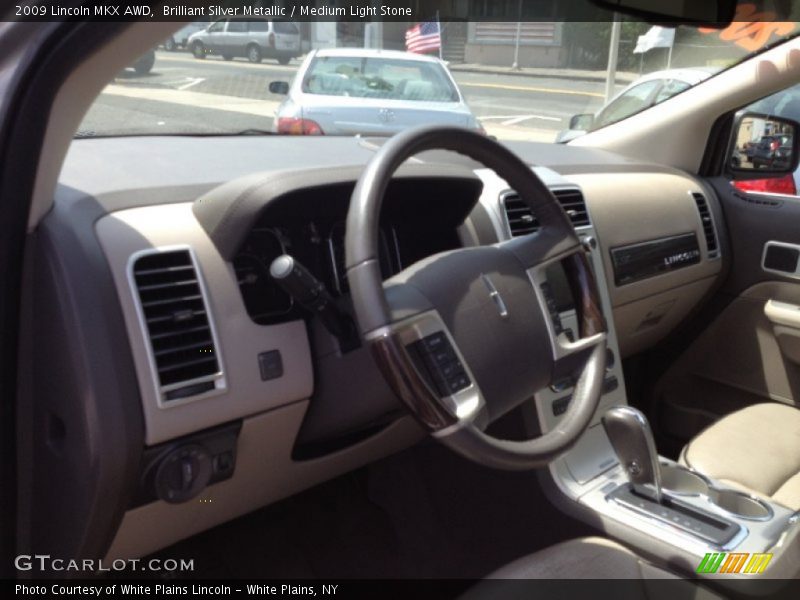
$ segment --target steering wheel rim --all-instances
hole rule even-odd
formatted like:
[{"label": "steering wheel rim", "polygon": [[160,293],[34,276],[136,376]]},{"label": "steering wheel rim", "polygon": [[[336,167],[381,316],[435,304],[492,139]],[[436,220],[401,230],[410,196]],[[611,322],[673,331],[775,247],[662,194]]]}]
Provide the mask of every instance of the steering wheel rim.
[{"label": "steering wheel rim", "polygon": [[[359,331],[387,382],[413,415],[431,434],[455,451],[483,465],[504,469],[527,469],[545,465],[573,446],[591,421],[599,402],[604,375],[606,330],[594,278],[578,236],[557,200],[530,167],[505,147],[481,134],[457,127],[423,126],[393,136],[379,149],[363,171],[351,198],[345,237],[345,263]],[[379,219],[383,198],[393,174],[410,156],[433,149],[451,150],[469,157],[496,171],[532,210],[541,225],[538,232],[487,247],[459,249],[420,261],[383,283],[378,256]],[[546,377],[551,381],[554,368],[572,368],[576,382],[568,410],[553,429],[534,439],[523,441],[500,440],[482,431],[492,416],[493,403],[506,411],[521,403],[529,391],[543,388],[543,366],[530,365],[530,374],[520,368],[541,358],[543,349],[549,351],[553,363]],[[576,300],[581,339],[575,342],[561,340],[553,329],[537,276],[547,265],[561,260]],[[501,360],[516,363],[517,369],[502,374],[510,380],[511,400],[500,398],[503,385],[487,376],[498,365],[498,356],[481,347],[480,337],[468,330],[477,313],[490,338],[507,338],[512,353]],[[550,344],[532,344],[527,337],[541,337],[546,330]],[[452,305],[476,307],[468,319]],[[448,380],[441,371],[448,368],[464,373]],[[431,345],[435,342],[443,349],[437,354]],[[498,315],[486,313],[490,304]]]}]

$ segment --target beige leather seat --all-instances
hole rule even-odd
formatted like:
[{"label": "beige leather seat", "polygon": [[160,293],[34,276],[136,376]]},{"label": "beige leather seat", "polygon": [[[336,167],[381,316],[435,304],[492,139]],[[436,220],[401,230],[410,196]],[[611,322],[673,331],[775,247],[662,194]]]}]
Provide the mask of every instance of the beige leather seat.
[{"label": "beige leather seat", "polygon": [[[647,562],[623,546],[608,539],[597,537],[588,537],[563,542],[522,558],[492,573],[487,579],[491,580],[530,579],[626,579],[631,583],[620,587],[613,596],[615,600],[630,598],[641,599],[719,599],[719,596],[700,586],[694,581],[684,579]],[[471,589],[461,600],[533,597],[550,597],[567,598],[565,591],[554,588],[551,592],[562,592],[549,596],[547,590],[541,587],[531,588],[531,594],[526,594],[519,586],[498,584],[486,581]]]},{"label": "beige leather seat", "polygon": [[490,575],[488,579],[603,579],[680,578],[645,561],[623,546],[609,539],[600,537],[584,537],[563,542],[517,560],[501,568]]},{"label": "beige leather seat", "polygon": [[765,403],[751,406],[724,417],[695,437],[684,449],[681,456],[681,463],[724,484],[770,498],[774,501],[795,510],[800,510],[800,410],[783,404]]}]

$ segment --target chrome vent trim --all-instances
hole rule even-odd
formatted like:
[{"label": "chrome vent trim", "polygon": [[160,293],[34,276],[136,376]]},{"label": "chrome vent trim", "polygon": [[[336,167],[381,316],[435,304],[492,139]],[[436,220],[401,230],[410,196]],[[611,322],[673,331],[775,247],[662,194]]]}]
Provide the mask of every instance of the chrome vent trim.
[{"label": "chrome vent trim", "polygon": [[128,261],[128,277],[142,333],[146,343],[146,351],[160,407],[169,407],[222,392],[227,388],[218,338],[214,321],[209,309],[208,293],[193,250],[188,246],[171,246],[146,250],[132,254]]},{"label": "chrome vent trim", "polygon": [[720,257],[719,240],[713,216],[710,210],[706,197],[700,192],[690,192],[695,202],[701,222],[704,236],[706,243],[707,255],[709,259]]},{"label": "chrome vent trim", "polygon": [[[507,233],[512,237],[526,235],[539,230],[540,224],[528,206],[523,203],[516,192],[509,190],[500,194],[500,202]],[[576,229],[587,227],[591,225],[585,200],[580,189],[574,188],[560,188],[552,191],[567,214]]]}]

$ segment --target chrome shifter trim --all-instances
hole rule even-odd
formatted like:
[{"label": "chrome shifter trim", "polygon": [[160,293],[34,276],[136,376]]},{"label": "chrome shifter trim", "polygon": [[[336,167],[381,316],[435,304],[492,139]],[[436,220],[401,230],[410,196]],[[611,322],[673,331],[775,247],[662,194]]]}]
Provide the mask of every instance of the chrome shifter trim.
[{"label": "chrome shifter trim", "polygon": [[681,528],[674,525],[668,521],[655,516],[650,512],[639,508],[632,504],[622,502],[615,498],[610,493],[605,496],[606,501],[631,512],[631,514],[637,518],[644,520],[668,531],[672,534],[692,542],[702,544],[713,550],[722,551],[732,550],[738,546],[747,538],[749,531],[747,527],[737,521],[733,522],[739,528],[737,533],[732,539],[722,546],[716,545],[705,539],[694,535]]},{"label": "chrome shifter trim", "polygon": [[[606,411],[602,418],[602,422],[610,442],[633,486],[640,492],[650,497],[656,502],[661,503],[663,498],[661,479],[660,463],[651,428],[645,416],[638,410],[629,406],[615,406]],[[641,445],[642,438],[647,456],[641,456],[638,463],[636,447]],[[652,486],[653,490],[649,489],[648,484]]]}]

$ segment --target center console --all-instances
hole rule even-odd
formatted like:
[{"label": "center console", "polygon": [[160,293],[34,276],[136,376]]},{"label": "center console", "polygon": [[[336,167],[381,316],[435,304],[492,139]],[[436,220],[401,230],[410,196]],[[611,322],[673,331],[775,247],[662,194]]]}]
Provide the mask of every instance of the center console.
[{"label": "center console", "polygon": [[[604,248],[599,242],[587,202],[583,199],[583,220],[575,220],[575,204],[566,207],[564,197],[571,203],[581,191],[552,171],[536,168],[536,172],[562,203],[588,253],[598,284],[608,328],[608,350],[605,380],[599,405],[592,422],[576,446],[540,472],[541,482],[552,501],[571,515],[589,523],[636,550],[641,555],[680,573],[740,582],[744,579],[795,578],[800,567],[800,515],[785,507],[712,480],[655,453],[655,445],[631,470],[625,447],[636,437],[632,431],[613,436],[625,442],[612,444],[602,422],[611,407],[628,405],[608,284],[609,276],[620,285],[668,273],[696,264],[701,259],[696,235],[668,236],[645,245]],[[530,232],[537,222],[515,203],[513,195],[489,174],[480,174],[485,186],[482,201],[487,210],[493,208],[500,240]],[[545,432],[553,429],[568,409],[574,382],[566,377],[537,393],[526,414],[531,430]],[[548,268],[542,288],[556,333],[571,337],[578,331],[576,315],[568,299],[562,272]],[[655,471],[658,481],[641,486],[642,473]],[[611,252],[610,260],[603,261],[603,252]],[[615,272],[606,273],[606,265]]]},{"label": "center console", "polygon": [[[621,406],[628,410],[613,319],[608,302],[607,281],[600,250],[587,244],[604,304],[604,312],[609,325],[607,374],[602,396],[592,424],[574,448],[551,464],[541,477],[554,503],[634,548],[641,554],[672,569],[696,576],[735,581],[740,592],[742,579],[795,578],[799,569],[800,515],[788,508],[710,479],[656,453],[654,443],[648,451],[630,449],[639,443],[633,430],[614,433],[613,425],[603,421]],[[547,431],[561,419],[570,398],[571,382],[558,382],[535,398],[535,408],[540,427]],[[575,327],[574,311],[560,309],[556,300],[554,310],[565,328]],[[585,240],[593,241],[595,233],[590,226],[578,233]],[[645,486],[638,482],[653,472],[652,481]],[[667,243],[658,247],[672,253],[675,246]],[[630,459],[638,452],[643,459]]]}]

